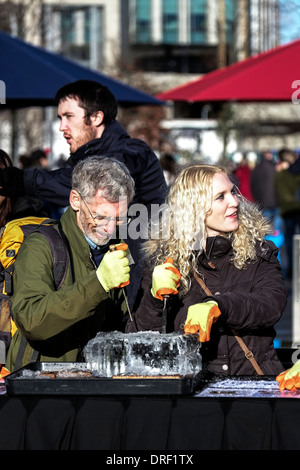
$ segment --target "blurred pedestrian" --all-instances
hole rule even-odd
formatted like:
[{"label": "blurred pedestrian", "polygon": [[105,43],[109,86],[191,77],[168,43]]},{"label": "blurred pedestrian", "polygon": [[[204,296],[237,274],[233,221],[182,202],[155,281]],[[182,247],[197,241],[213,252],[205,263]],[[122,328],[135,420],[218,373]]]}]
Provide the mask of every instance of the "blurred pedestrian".
[{"label": "blurred pedestrian", "polygon": [[[0,228],[4,226],[8,221],[28,216],[32,216],[49,217],[49,212],[45,208],[42,202],[38,199],[34,197],[26,195],[14,198],[0,195]],[[13,168],[13,164],[11,159],[7,153],[4,150],[0,149],[0,170],[6,168]]]},{"label": "blurred pedestrian", "polygon": [[241,193],[244,197],[250,201],[253,201],[252,191],[251,190],[251,174],[252,170],[247,159],[245,154],[243,154],[241,162],[238,165],[234,171],[234,176],[236,183]]},{"label": "blurred pedestrian", "polygon": [[49,171],[49,163],[48,156],[46,151],[42,149],[36,149],[31,152],[29,159],[30,157],[31,167],[34,168],[42,168],[46,170],[48,169]]},{"label": "blurred pedestrian", "polygon": [[287,279],[291,279],[293,274],[293,239],[294,235],[300,233],[300,180],[300,174],[295,174],[289,171],[290,166],[296,162],[298,158],[297,154],[293,151],[289,149],[283,148],[278,153],[279,162],[278,165],[278,170],[275,176],[275,186],[279,201],[280,215],[283,221],[283,227],[285,239],[285,243],[287,254],[287,260],[286,275]]},{"label": "blurred pedestrian", "polygon": [[31,161],[28,155],[24,154],[23,154],[19,156],[18,163],[18,168],[23,169],[21,170],[26,170],[30,168],[31,168]]},{"label": "blurred pedestrian", "polygon": [[173,155],[169,153],[163,153],[160,157],[159,161],[163,171],[167,186],[171,186],[175,179],[176,175],[178,171],[176,161]]},{"label": "blurred pedestrian", "polygon": [[[28,216],[35,216],[48,217],[48,214],[40,201],[30,196],[23,196],[16,198],[12,198],[0,195],[0,229],[2,229],[9,221]],[[11,337],[11,301],[0,291],[0,366],[6,363],[6,353],[7,352]],[[0,149],[0,169],[13,167],[12,161],[9,156],[4,150]]]},{"label": "blurred pedestrian", "polygon": [[251,173],[251,190],[254,201],[258,203],[264,214],[274,224],[279,214],[278,199],[275,187],[275,180],[276,166],[272,152],[268,151],[264,151],[261,155],[261,159],[253,169]]}]

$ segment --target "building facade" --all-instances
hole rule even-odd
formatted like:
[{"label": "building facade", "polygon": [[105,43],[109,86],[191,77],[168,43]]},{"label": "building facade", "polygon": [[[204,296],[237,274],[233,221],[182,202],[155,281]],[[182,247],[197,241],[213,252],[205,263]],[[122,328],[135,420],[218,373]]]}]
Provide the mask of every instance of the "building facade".
[{"label": "building facade", "polygon": [[278,0],[89,0],[84,2],[76,0],[43,0],[43,36],[46,47],[96,69],[106,70],[125,65],[134,69],[158,73],[202,74],[249,56],[272,48],[279,44],[279,11]]},{"label": "building facade", "polygon": [[[18,0],[12,1],[0,0],[0,29],[4,29],[11,34],[19,37],[107,74],[153,94],[181,84],[201,75],[277,46],[280,42],[279,11],[279,0],[66,0]],[[192,106],[180,104],[172,109],[166,118],[189,119],[211,119],[216,117],[211,110],[210,105],[195,102]]]}]

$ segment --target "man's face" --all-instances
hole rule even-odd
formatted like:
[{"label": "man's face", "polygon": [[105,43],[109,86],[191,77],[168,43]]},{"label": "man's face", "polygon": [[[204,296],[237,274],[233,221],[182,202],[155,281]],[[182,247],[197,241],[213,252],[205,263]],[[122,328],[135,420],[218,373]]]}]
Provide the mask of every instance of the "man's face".
[{"label": "man's face", "polygon": [[98,245],[102,246],[108,243],[110,239],[115,237],[116,233],[116,220],[127,216],[128,204],[128,199],[122,199],[117,203],[110,203],[103,195],[103,191],[99,189],[92,201],[86,201],[80,197],[80,204],[79,209],[77,212],[77,223],[84,234],[92,241]]},{"label": "man's face", "polygon": [[58,111],[58,116],[61,121],[59,129],[70,146],[70,152],[73,153],[80,147],[90,141],[98,137],[99,137],[99,128],[94,126],[92,120],[90,125],[85,124],[85,110],[79,106],[77,99],[66,98],[65,100],[59,102]]}]

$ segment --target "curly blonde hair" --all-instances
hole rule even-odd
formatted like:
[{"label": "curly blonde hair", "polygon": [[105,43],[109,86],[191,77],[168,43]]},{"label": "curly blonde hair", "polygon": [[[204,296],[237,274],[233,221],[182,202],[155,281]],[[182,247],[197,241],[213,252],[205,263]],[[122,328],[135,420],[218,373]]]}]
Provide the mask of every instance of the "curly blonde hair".
[{"label": "curly blonde hair", "polygon": [[[200,164],[189,166],[180,172],[170,189],[167,203],[159,217],[151,221],[149,239],[145,244],[144,249],[147,257],[153,265],[161,264],[169,257],[173,259],[175,265],[181,273],[181,285],[179,293],[182,297],[188,292],[192,275],[197,269],[197,262],[199,255],[204,249],[207,236],[206,232],[205,219],[211,209],[213,200],[212,185],[213,176],[217,173],[223,173],[227,175],[226,169],[215,165]],[[263,216],[255,204],[248,201],[239,192],[239,209],[238,214],[239,226],[236,231],[228,233],[228,238],[232,240],[233,254],[232,262],[239,269],[243,269],[251,262],[256,260],[256,248],[257,242],[262,244],[264,238],[271,229],[269,223]]]}]

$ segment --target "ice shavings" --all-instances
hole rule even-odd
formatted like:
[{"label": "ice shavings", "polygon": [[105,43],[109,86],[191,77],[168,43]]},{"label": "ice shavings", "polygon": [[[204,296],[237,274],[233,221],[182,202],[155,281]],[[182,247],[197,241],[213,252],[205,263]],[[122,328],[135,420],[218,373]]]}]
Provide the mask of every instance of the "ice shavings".
[{"label": "ice shavings", "polygon": [[210,382],[195,394],[196,397],[204,397],[251,398],[282,398],[287,397],[300,398],[300,393],[287,391],[288,390],[280,391],[277,381],[275,379],[266,377],[262,379],[252,376],[248,378],[244,376],[240,378],[238,376],[233,378],[226,378],[222,379],[218,378]]}]

